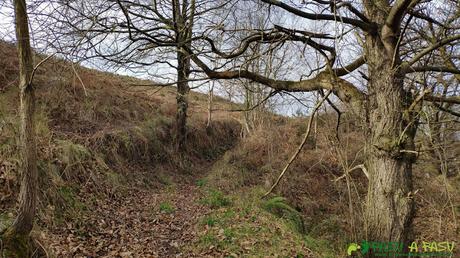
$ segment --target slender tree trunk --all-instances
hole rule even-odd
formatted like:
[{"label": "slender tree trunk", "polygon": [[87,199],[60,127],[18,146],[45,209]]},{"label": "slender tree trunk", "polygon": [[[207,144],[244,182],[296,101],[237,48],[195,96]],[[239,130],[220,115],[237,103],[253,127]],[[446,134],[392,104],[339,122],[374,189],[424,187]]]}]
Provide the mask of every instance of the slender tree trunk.
[{"label": "slender tree trunk", "polygon": [[178,64],[177,71],[177,94],[176,99],[177,103],[176,124],[176,148],[179,153],[184,153],[186,149],[187,135],[187,120],[188,98],[188,94],[190,90],[188,83],[188,81],[191,71],[191,60],[189,55],[184,48],[186,45],[189,49],[191,46],[192,31],[194,22],[195,8],[195,0],[187,1],[189,0],[183,0],[181,4],[179,0],[173,0],[173,12],[175,24],[175,28],[177,47],[177,60]]},{"label": "slender tree trunk", "polygon": [[17,43],[18,55],[19,59],[20,81],[20,107],[19,112],[21,125],[20,128],[20,136],[21,172],[21,184],[19,196],[19,207],[17,217],[11,226],[6,231],[3,236],[5,247],[7,257],[24,257],[29,251],[29,247],[28,239],[33,226],[36,209],[37,189],[37,164],[34,121],[35,105],[34,87],[31,82],[33,68],[32,51],[30,45],[26,4],[24,0],[15,0],[14,3]]},{"label": "slender tree trunk", "polygon": [[176,124],[177,126],[176,131],[177,149],[179,152],[183,152],[186,150],[187,122],[188,96],[189,91],[188,80],[190,68],[190,59],[187,55],[180,51],[179,51],[177,55],[178,61],[178,66],[177,73],[178,71],[177,81],[178,79],[177,88],[177,94],[176,98],[177,102]]},{"label": "slender tree trunk", "polygon": [[251,87],[251,83],[247,83],[245,91],[245,109],[248,110],[244,112],[244,126],[246,130],[246,134],[244,135],[250,135],[251,131],[250,119],[251,111],[249,111],[249,109],[251,106],[252,105],[251,100],[251,93],[249,89]]},{"label": "slender tree trunk", "polygon": [[213,80],[211,83],[211,87],[208,94],[208,109],[207,122],[206,126],[207,130],[209,130],[211,129],[212,121],[212,116],[213,100],[214,83],[216,83]]},{"label": "slender tree trunk", "polygon": [[[390,242],[408,242],[414,211],[414,202],[412,196],[412,165],[415,159],[414,154],[408,151],[414,151],[414,140],[416,128],[413,111],[408,110],[413,100],[412,96],[403,89],[403,78],[398,69],[400,63],[396,43],[383,31],[376,35],[366,35],[366,58],[368,62],[369,74],[369,95],[366,118],[368,127],[366,139],[366,164],[369,174],[369,181],[366,212],[366,233],[368,241]],[[384,24],[384,18],[379,19],[379,15],[384,16],[379,9],[367,9],[380,24]],[[370,252],[369,257],[375,257]]]}]

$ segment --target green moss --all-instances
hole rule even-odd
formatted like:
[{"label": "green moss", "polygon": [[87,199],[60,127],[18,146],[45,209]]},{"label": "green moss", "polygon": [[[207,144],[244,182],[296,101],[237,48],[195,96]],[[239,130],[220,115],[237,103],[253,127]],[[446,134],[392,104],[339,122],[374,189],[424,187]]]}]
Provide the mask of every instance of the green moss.
[{"label": "green moss", "polygon": [[262,207],[266,210],[272,213],[281,218],[285,219],[300,233],[305,233],[305,228],[303,219],[300,213],[288,204],[286,203],[286,199],[282,197],[274,197],[262,203]]},{"label": "green moss", "polygon": [[14,258],[19,258],[30,257],[32,252],[31,253],[32,248],[30,239],[29,235],[14,234],[10,229],[4,232],[0,237],[2,241],[3,247],[2,253],[3,257]]},{"label": "green moss", "polygon": [[12,216],[11,218],[7,213],[0,213],[0,233],[4,231],[12,224],[13,220]]}]

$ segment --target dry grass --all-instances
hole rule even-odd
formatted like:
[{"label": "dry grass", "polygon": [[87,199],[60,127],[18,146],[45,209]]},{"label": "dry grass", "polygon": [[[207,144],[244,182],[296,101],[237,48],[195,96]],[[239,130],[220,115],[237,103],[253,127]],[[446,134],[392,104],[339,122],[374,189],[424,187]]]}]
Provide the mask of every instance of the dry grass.
[{"label": "dry grass", "polygon": [[[205,131],[206,96],[196,93],[190,94],[189,147],[185,166],[178,161],[174,151],[175,92],[173,87],[158,88],[133,86],[147,81],[77,67],[83,86],[67,62],[54,59],[41,68],[36,78],[38,103],[37,120],[39,140],[40,171],[43,189],[41,225],[53,225],[59,216],[71,216],[66,211],[73,210],[72,214],[83,212],[85,208],[79,200],[80,189],[96,194],[109,196],[121,193],[126,185],[155,187],[171,180],[185,180],[188,174],[202,172],[214,160],[235,144],[240,132],[239,116],[234,113],[216,113],[212,132]],[[367,184],[366,179],[359,171],[352,172],[351,187],[347,187],[346,180],[335,181],[343,172],[345,166],[352,167],[362,162],[361,151],[363,144],[362,136],[351,120],[345,118],[341,128],[340,145],[329,128],[335,128],[334,116],[322,114],[318,124],[318,132],[313,140],[309,141],[278,187],[276,194],[285,197],[289,205],[302,214],[308,239],[330,244],[316,244],[318,249],[331,247],[338,253],[344,250],[344,245],[351,240],[361,240],[362,211]],[[299,143],[306,128],[306,119],[290,119],[271,115],[249,136],[245,138],[212,167],[212,173],[205,179],[213,187],[228,192],[255,187],[268,189]],[[435,241],[457,239],[459,233],[458,225],[460,209],[460,177],[445,179],[435,171],[430,171],[426,163],[421,162],[414,167],[415,187],[418,191],[416,197],[418,208],[414,229],[415,239]],[[0,211],[12,210],[17,191],[17,167],[19,163],[16,141],[18,127],[17,114],[18,93],[16,88],[17,66],[14,49],[10,44],[0,43],[0,117]],[[217,98],[216,108],[229,108],[233,105]],[[352,214],[349,209],[349,192],[352,200]],[[85,186],[78,189],[75,185]]]},{"label": "dry grass", "polygon": [[[58,213],[64,213],[69,208],[61,207],[71,199],[77,204],[84,191],[100,195],[110,196],[122,193],[124,187],[132,186],[149,187],[159,187],[163,184],[161,178],[169,177],[177,181],[192,178],[191,174],[203,172],[205,167],[235,143],[240,127],[235,119],[224,113],[216,114],[212,132],[206,131],[205,120],[206,95],[190,92],[189,141],[185,167],[174,152],[174,137],[175,95],[173,87],[138,87],[133,85],[152,83],[147,81],[125,76],[120,76],[85,68],[75,65],[76,74],[70,64],[61,60],[52,58],[39,68],[34,81],[37,98],[37,125],[39,166],[42,189],[41,204],[42,208],[41,221],[45,225],[54,221]],[[17,85],[17,60],[15,47],[9,43],[0,42],[0,113],[0,209],[6,213],[13,210],[18,190],[18,169],[19,161],[16,141],[18,130],[17,110],[19,101]],[[231,103],[215,98],[218,106],[230,107]],[[77,209],[81,209],[80,205],[74,205]],[[43,57],[36,56],[37,60]]]},{"label": "dry grass", "polygon": [[[363,213],[368,179],[358,170],[351,172],[349,188],[345,179],[335,180],[344,173],[345,167],[351,168],[363,162],[362,151],[363,137],[349,118],[343,118],[340,135],[340,143],[336,140],[334,132],[329,128],[335,128],[335,120],[333,116],[322,114],[319,120],[317,138],[311,137],[307,145],[292,165],[276,190],[275,194],[286,198],[289,204],[301,213],[304,219],[307,234],[315,239],[330,242],[336,251],[345,250],[346,243],[363,240]],[[228,152],[214,167],[207,179],[211,185],[228,193],[241,188],[263,187],[268,190],[300,142],[306,127],[306,119],[276,118],[246,138],[235,148]],[[434,161],[420,159],[414,168],[415,189],[417,190],[416,200],[418,207],[414,227],[414,238],[420,240],[439,241],[443,239],[452,241],[458,238],[458,228],[460,200],[460,185],[459,176],[446,179],[436,171],[429,171],[427,164]]]}]

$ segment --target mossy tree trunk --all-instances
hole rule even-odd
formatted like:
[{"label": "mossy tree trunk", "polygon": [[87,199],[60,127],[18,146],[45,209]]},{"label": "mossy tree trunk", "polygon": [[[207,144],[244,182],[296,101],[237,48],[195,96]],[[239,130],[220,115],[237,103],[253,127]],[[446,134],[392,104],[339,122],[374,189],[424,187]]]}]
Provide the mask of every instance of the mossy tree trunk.
[{"label": "mossy tree trunk", "polygon": [[19,139],[21,159],[21,184],[19,196],[19,207],[17,215],[13,223],[4,233],[2,237],[4,244],[4,248],[3,252],[9,257],[24,257],[29,251],[29,236],[33,226],[36,211],[37,191],[37,160],[35,136],[34,116],[35,110],[35,102],[34,87],[32,83],[33,64],[32,51],[30,45],[27,10],[25,0],[14,0],[14,4],[16,28],[17,45],[19,61],[19,68],[20,107],[19,111],[20,119],[20,139]]}]

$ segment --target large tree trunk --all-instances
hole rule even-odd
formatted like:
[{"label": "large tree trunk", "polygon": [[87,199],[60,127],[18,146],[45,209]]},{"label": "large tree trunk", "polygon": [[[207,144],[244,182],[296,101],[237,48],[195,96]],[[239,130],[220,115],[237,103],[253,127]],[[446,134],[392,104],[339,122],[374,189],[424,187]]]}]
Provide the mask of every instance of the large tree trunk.
[{"label": "large tree trunk", "polygon": [[[406,242],[408,239],[414,212],[414,202],[412,196],[412,164],[415,159],[414,153],[409,152],[414,150],[414,141],[416,126],[412,110],[408,110],[413,101],[411,95],[403,89],[403,75],[399,73],[398,67],[400,62],[397,52],[397,43],[382,29],[378,35],[366,35],[366,56],[369,72],[369,95],[366,118],[368,129],[366,139],[366,164],[369,174],[369,181],[366,212],[365,216],[366,222],[366,235],[368,241],[389,242]],[[384,16],[379,9],[367,10],[380,24],[384,24]],[[375,257],[370,252],[369,257]],[[379,15],[383,16],[379,20]]]},{"label": "large tree trunk", "polygon": [[389,71],[382,71],[381,77],[374,75],[371,81],[373,91],[369,101],[369,129],[366,150],[367,159],[366,164],[369,174],[369,181],[366,212],[366,232],[368,241],[393,242],[407,242],[412,222],[414,207],[414,202],[412,198],[412,164],[414,160],[414,154],[406,151],[413,151],[413,144],[415,128],[415,124],[408,122],[402,112],[408,107],[403,100],[407,98],[402,94],[402,84],[395,79]]},{"label": "large tree trunk", "polygon": [[7,257],[28,257],[29,247],[28,239],[33,226],[36,208],[37,190],[37,164],[34,121],[35,105],[34,87],[31,82],[33,68],[32,51],[30,45],[26,4],[24,0],[15,0],[14,3],[16,27],[17,45],[19,61],[20,78],[20,123],[21,121],[20,136],[21,170],[21,184],[19,198],[19,208],[17,216],[11,227],[7,229],[3,236],[5,250]]}]

